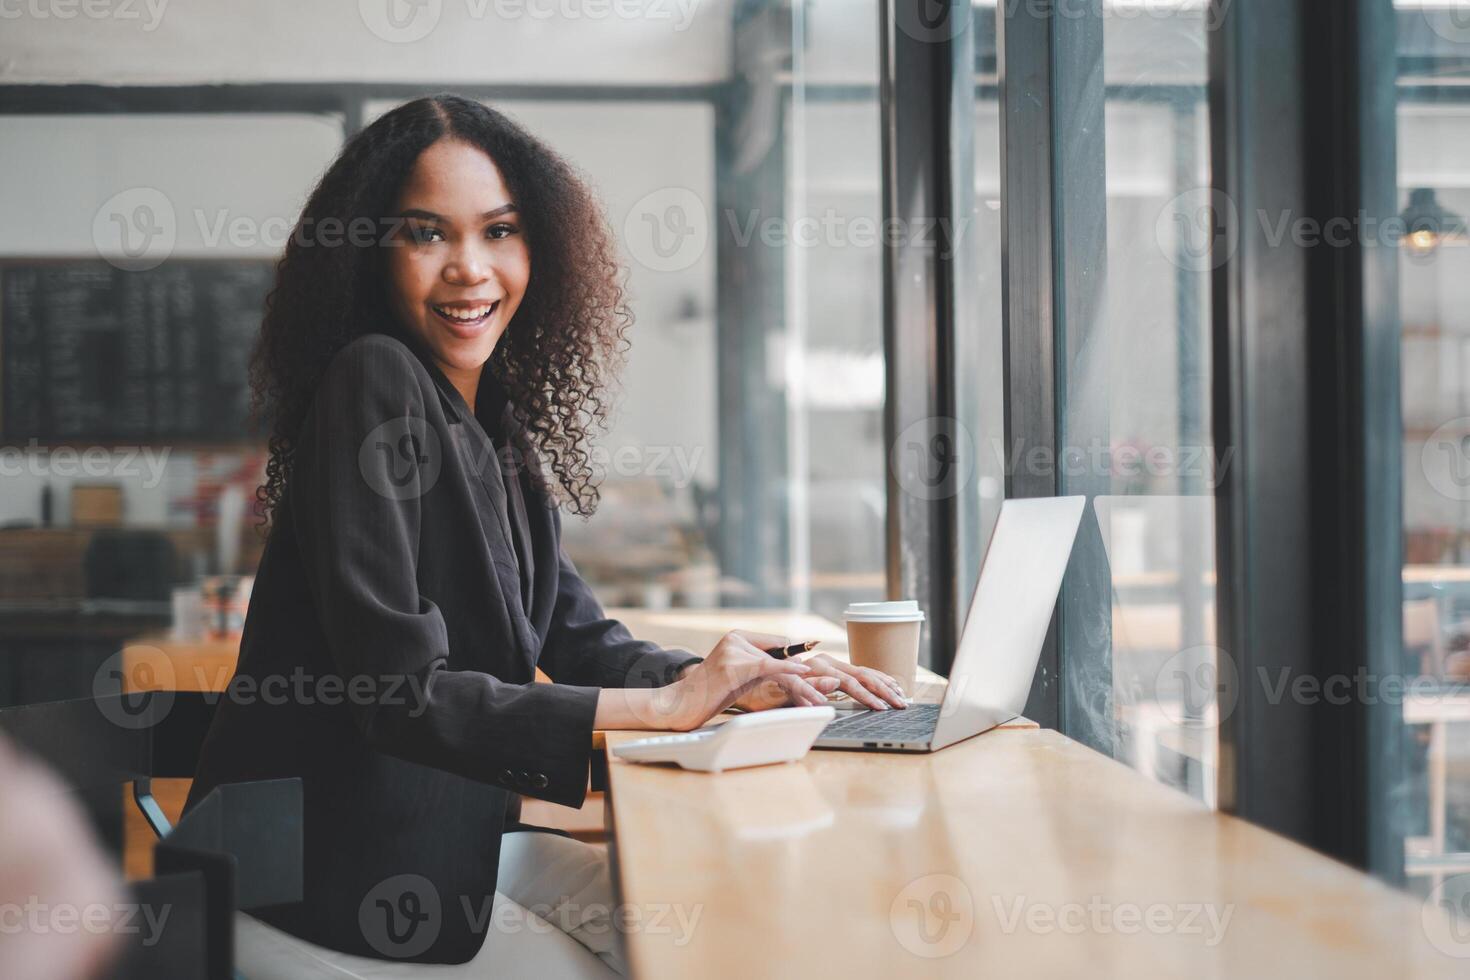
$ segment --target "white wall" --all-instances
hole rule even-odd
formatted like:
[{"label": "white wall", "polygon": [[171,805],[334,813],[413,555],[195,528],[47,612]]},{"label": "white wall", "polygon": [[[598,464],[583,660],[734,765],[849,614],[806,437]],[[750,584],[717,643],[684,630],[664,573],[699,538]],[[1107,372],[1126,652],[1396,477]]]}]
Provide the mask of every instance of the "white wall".
[{"label": "white wall", "polygon": [[215,82],[322,81],[393,81],[461,83],[612,83],[662,85],[704,83],[727,77],[731,0],[392,0],[336,0],[312,3],[298,0],[107,0],[9,0],[0,7],[0,83],[189,84]]}]

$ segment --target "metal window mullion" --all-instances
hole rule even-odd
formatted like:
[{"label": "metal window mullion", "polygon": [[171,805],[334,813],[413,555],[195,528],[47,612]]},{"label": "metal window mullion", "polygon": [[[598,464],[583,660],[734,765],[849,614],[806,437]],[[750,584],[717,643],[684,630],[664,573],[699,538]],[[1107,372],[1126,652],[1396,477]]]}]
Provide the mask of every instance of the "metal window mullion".
[{"label": "metal window mullion", "polygon": [[956,155],[952,148],[956,86],[971,86],[969,65],[958,71],[956,56],[973,58],[969,3],[953,0],[938,8],[938,19],[926,20],[924,15],[937,9],[925,0],[883,0],[880,6],[880,96],[884,223],[909,233],[883,236],[885,382],[884,435],[885,452],[887,591],[890,597],[916,598],[929,614],[921,648],[921,663],[946,673],[959,638],[957,492],[928,492],[921,469],[933,462],[929,454],[948,444],[956,411],[953,374],[954,280],[960,274],[955,253],[944,247],[945,236],[934,231],[940,218],[953,218]]}]

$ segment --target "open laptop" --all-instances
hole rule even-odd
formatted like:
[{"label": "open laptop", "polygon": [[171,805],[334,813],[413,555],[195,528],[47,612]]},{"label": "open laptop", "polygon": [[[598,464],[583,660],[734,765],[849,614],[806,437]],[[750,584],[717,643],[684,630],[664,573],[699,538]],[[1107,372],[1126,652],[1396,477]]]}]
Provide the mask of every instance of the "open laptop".
[{"label": "open laptop", "polygon": [[940,705],[912,705],[904,710],[861,710],[848,713],[826,726],[813,747],[908,752],[932,752],[1017,718],[1025,706],[1085,504],[1085,496],[1005,500],[988,546],[943,700]]}]

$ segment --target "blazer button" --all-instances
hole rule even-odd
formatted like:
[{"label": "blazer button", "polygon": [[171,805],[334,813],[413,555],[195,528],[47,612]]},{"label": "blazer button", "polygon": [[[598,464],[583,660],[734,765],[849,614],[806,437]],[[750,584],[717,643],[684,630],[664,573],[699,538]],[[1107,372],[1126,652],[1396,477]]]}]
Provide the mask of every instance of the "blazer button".
[{"label": "blazer button", "polygon": [[507,786],[514,785],[514,777],[510,770],[502,770],[498,777],[499,781]]},{"label": "blazer button", "polygon": [[516,779],[517,785],[522,788],[527,788],[530,784],[530,779],[527,773],[521,772],[517,774]]},{"label": "blazer button", "polygon": [[548,779],[546,775],[541,773],[536,773],[531,778],[531,786],[536,789],[543,789],[547,787],[548,783]]}]

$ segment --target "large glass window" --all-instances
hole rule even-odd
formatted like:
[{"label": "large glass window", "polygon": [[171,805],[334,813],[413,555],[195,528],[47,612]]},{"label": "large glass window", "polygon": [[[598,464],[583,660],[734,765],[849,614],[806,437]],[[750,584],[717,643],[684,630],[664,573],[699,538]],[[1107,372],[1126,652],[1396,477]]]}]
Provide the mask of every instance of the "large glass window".
[{"label": "large glass window", "polygon": [[1066,157],[1055,228],[1062,262],[1057,319],[1058,487],[1061,494],[1087,494],[1088,507],[1062,597],[1062,730],[1133,765],[1147,775],[1213,803],[1218,723],[1217,675],[1231,666],[1229,654],[1214,647],[1213,491],[1222,460],[1211,443],[1209,407],[1209,294],[1215,214],[1211,199],[1206,93],[1208,9],[1190,0],[1143,4],[1118,0],[1082,11],[1058,7],[1057,18],[1101,18],[1099,23],[1058,27],[1101,47],[1102,73],[1085,63],[1059,65],[1057,86],[1066,111],[1057,137]]},{"label": "large glass window", "polygon": [[[612,425],[592,454],[602,480],[603,506],[591,521],[566,520],[566,546],[607,605],[792,608],[838,617],[849,600],[883,598],[885,517],[877,3],[759,2],[598,14],[569,8],[551,19],[499,8],[433,7],[400,24],[351,5],[339,14],[292,12],[290,48],[268,20],[211,10],[209,29],[229,31],[235,41],[217,64],[198,61],[199,14],[179,9],[145,31],[103,31],[97,23],[21,17],[6,35],[15,81],[105,86],[134,83],[133,65],[150,65],[149,84],[186,85],[225,77],[241,87],[227,106],[189,89],[174,107],[166,86],[146,96],[168,112],[87,114],[0,117],[0,140],[15,180],[0,188],[0,361],[5,451],[13,457],[0,498],[0,613],[14,620],[0,654],[0,704],[89,694],[100,661],[141,636],[155,639],[174,621],[173,591],[199,589],[205,576],[251,574],[261,545],[248,511],[265,457],[262,437],[244,427],[245,364],[277,257],[310,189],[349,133],[398,101],[371,97],[377,85],[473,92],[521,121],[580,168],[602,199],[625,265],[634,326]],[[175,624],[180,643],[202,636],[192,613]],[[496,59],[475,55],[483,38],[496,41]]]},{"label": "large glass window", "polygon": [[1402,326],[1403,504],[1404,539],[1402,688],[1401,702],[1406,752],[1404,781],[1383,801],[1398,836],[1404,837],[1404,868],[1411,887],[1421,894],[1452,888],[1440,904],[1464,912],[1470,899],[1470,243],[1465,224],[1470,211],[1470,103],[1465,88],[1465,60],[1470,54],[1470,12],[1463,3],[1399,0],[1398,192],[1407,234],[1400,246],[1400,309]]}]

